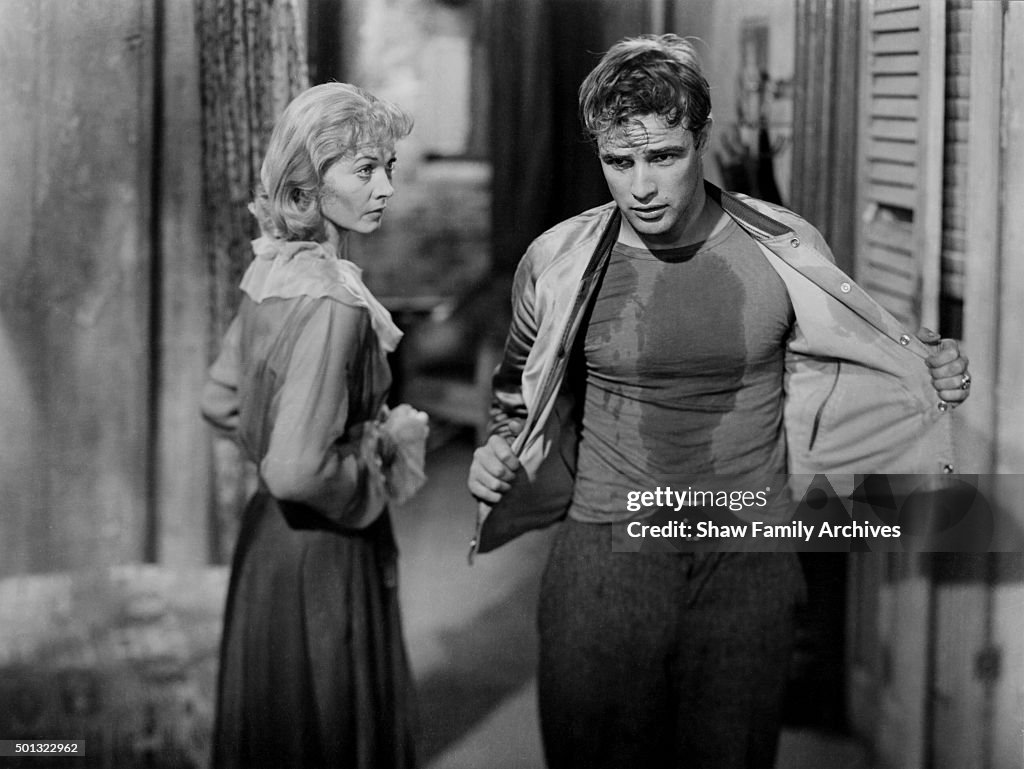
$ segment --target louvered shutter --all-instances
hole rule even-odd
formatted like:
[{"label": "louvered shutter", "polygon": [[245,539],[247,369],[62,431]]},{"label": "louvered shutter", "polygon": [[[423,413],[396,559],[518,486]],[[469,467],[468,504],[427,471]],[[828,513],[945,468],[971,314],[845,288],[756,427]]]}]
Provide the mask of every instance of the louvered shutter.
[{"label": "louvered shutter", "polygon": [[[868,292],[913,330],[922,325],[938,329],[940,280],[945,66],[945,0],[866,0],[862,3],[857,202],[855,277]],[[872,692],[875,717],[870,738],[881,764],[906,769],[925,765],[929,672],[921,650],[927,643],[929,586],[910,554],[890,554],[887,570],[879,585],[876,611],[877,641],[873,646]]]},{"label": "louvered shutter", "polygon": [[869,0],[863,3],[860,98],[858,206],[860,220],[857,226],[855,272],[859,283],[892,313],[913,328],[921,324],[937,329],[939,311],[944,97],[945,3],[931,0]]}]

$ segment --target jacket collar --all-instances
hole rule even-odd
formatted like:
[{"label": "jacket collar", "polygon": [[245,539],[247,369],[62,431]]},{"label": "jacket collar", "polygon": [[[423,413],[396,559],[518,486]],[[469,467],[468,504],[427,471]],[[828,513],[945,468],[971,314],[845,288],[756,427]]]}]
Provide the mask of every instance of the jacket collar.
[{"label": "jacket collar", "polygon": [[730,216],[736,220],[761,241],[793,233],[791,228],[752,207],[743,200],[747,197],[724,191],[705,179],[705,186],[706,194],[713,200]]}]

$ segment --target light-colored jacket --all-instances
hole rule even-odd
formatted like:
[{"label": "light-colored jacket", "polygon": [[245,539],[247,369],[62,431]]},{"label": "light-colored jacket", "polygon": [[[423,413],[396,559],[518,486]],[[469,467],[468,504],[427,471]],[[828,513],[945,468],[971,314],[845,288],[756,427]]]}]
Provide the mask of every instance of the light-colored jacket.
[{"label": "light-colored jacket", "polygon": [[[810,224],[786,209],[721,191],[708,183],[707,192],[753,239],[786,284],[796,319],[787,342],[784,382],[784,414],[789,474],[800,476],[880,473],[929,475],[954,472],[952,410],[938,398],[924,360],[932,351],[838,268],[824,239]],[[619,211],[611,202],[560,223],[534,240],[519,265],[513,288],[513,317],[501,365],[495,374],[491,431],[509,438],[522,466],[510,489],[493,509],[481,508],[473,551],[485,552],[526,531],[547,525],[564,516],[571,499],[579,429],[573,393],[565,379],[576,334],[619,231]]]}]

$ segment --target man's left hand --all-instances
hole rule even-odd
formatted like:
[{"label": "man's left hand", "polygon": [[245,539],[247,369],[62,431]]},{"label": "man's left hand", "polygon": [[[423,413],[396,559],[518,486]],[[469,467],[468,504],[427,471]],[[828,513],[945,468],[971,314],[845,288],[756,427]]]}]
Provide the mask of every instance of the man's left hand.
[{"label": "man's left hand", "polygon": [[942,400],[955,406],[964,401],[969,396],[971,384],[971,376],[968,370],[968,358],[960,353],[959,343],[955,339],[942,338],[935,332],[922,327],[918,333],[919,339],[930,345],[938,344],[937,349],[926,359],[932,378],[932,384]]}]

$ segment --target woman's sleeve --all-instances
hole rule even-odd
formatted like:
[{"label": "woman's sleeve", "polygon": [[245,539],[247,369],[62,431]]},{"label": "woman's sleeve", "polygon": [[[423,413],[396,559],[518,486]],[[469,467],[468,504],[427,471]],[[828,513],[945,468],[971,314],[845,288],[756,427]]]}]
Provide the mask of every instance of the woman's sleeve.
[{"label": "woman's sleeve", "polygon": [[206,420],[220,431],[233,438],[237,435],[239,423],[239,402],[237,388],[238,383],[240,324],[237,316],[230,325],[223,339],[219,356],[211,367],[201,395],[201,413]]},{"label": "woman's sleeve", "polygon": [[266,453],[260,464],[260,473],[270,493],[280,501],[301,503],[307,511],[343,527],[364,528],[379,516],[387,502],[380,452],[382,440],[378,423],[372,420],[346,428],[350,409],[349,381],[363,376],[353,369],[363,361],[369,320],[365,311],[330,299],[320,300],[296,342],[278,399],[277,410]]}]

